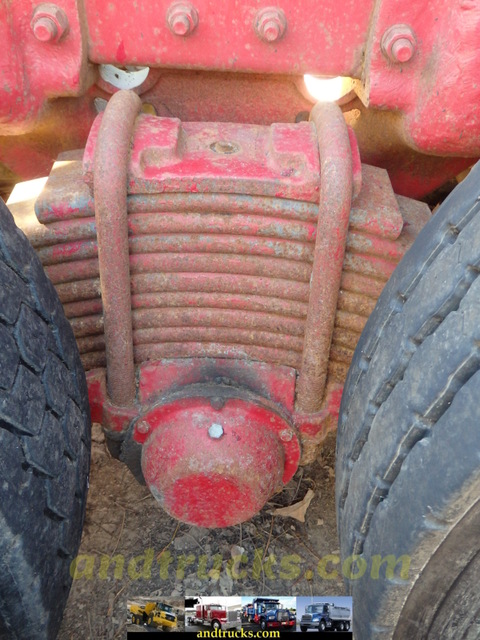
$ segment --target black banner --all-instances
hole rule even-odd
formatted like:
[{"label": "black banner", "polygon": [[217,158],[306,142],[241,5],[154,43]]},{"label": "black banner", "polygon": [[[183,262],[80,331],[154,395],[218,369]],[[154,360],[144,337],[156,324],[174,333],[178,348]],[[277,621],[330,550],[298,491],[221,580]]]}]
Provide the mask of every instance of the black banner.
[{"label": "black banner", "polygon": [[[179,631],[181,632],[149,631],[149,639],[160,638],[164,638],[168,635],[172,639],[172,632],[175,639],[186,638],[190,640],[194,640],[194,638],[210,638],[221,639],[236,638],[241,639],[256,638],[265,640],[279,638],[281,639],[288,638],[292,639],[292,632],[285,632],[270,630],[263,631],[241,630],[242,629],[234,630],[216,630],[206,629],[193,632]],[[317,632],[315,637],[319,636],[328,639],[330,636],[336,640],[352,640],[352,632],[332,632],[326,631],[320,634]],[[127,631],[127,640],[138,640],[137,632]]]}]

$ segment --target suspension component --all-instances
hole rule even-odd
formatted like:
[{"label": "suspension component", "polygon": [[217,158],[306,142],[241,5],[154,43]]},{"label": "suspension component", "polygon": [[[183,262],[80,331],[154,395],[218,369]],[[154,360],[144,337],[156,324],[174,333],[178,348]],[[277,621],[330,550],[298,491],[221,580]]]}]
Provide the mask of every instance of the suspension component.
[{"label": "suspension component", "polygon": [[[77,152],[61,158],[36,204],[38,222],[23,225],[57,289],[75,333],[88,375],[92,417],[102,422],[112,448],[172,515],[201,526],[226,526],[249,518],[292,477],[299,463],[310,462],[328,431],[335,428],[342,388],[355,344],[386,280],[430,214],[427,206],[394,195],[385,170],[360,165],[355,140],[336,105],[317,105],[309,122],[263,126],[220,123],[195,123],[137,113],[140,101],[127,92],[119,91],[94,123],[83,158]],[[117,276],[121,295],[114,294]]]}]

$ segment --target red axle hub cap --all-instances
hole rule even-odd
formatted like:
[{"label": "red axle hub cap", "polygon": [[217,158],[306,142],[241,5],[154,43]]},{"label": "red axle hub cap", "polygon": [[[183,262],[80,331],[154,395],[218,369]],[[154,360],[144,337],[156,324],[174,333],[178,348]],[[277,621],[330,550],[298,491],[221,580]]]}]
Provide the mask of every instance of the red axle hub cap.
[{"label": "red axle hub cap", "polygon": [[261,509],[272,494],[290,480],[298,466],[300,447],[293,428],[280,416],[270,409],[241,398],[224,399],[199,397],[180,399],[153,409],[142,417],[135,430],[135,439],[142,443],[142,468],[145,479],[152,493],[170,515],[190,524],[206,527],[223,527],[237,524],[250,518]]}]

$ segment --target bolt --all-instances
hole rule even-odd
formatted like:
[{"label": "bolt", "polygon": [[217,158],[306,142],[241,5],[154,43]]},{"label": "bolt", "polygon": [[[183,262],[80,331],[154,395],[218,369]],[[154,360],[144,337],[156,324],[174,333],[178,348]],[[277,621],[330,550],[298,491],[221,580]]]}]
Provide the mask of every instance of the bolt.
[{"label": "bolt", "polygon": [[394,25],[387,30],[382,37],[381,46],[384,55],[393,63],[404,63],[409,61],[414,55],[416,48],[416,39],[413,31],[408,25],[401,24]]},{"label": "bolt", "polygon": [[219,439],[224,433],[222,425],[221,425],[217,423],[212,423],[208,430],[208,433],[211,438],[215,439]]},{"label": "bolt", "polygon": [[287,25],[287,21],[284,13],[282,9],[275,7],[269,7],[262,9],[257,13],[254,24],[254,28],[256,33],[259,38],[266,42],[274,42],[280,40],[285,32]]},{"label": "bolt", "polygon": [[220,410],[224,407],[225,403],[225,399],[222,397],[218,396],[214,396],[210,398],[210,404],[214,410]]},{"label": "bolt", "polygon": [[166,18],[169,29],[173,34],[184,37],[189,35],[194,31],[198,24],[198,12],[192,4],[188,2],[175,2],[168,9]]},{"label": "bolt", "polygon": [[223,141],[216,141],[210,145],[210,149],[219,154],[227,155],[239,152],[239,146],[233,142]]},{"label": "bolt", "polygon": [[293,437],[293,432],[290,430],[286,429],[280,432],[280,438],[283,442],[287,442],[291,441]]},{"label": "bolt", "polygon": [[150,426],[148,422],[144,420],[140,420],[136,425],[136,431],[140,434],[144,435],[148,433],[150,430]]},{"label": "bolt", "polygon": [[67,33],[69,26],[67,15],[62,8],[50,3],[44,3],[39,5],[35,8],[33,17],[31,23],[31,28],[36,39],[41,42],[48,42],[53,43],[57,42]]}]

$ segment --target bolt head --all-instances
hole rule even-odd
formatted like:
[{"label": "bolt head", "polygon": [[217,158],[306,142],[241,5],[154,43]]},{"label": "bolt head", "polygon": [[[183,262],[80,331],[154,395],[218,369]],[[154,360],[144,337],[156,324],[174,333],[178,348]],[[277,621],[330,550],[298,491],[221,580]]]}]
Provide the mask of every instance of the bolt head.
[{"label": "bolt head", "polygon": [[293,437],[293,433],[291,430],[285,429],[280,432],[280,438],[283,442],[287,442],[291,441]]},{"label": "bolt head", "polygon": [[30,25],[34,36],[38,41],[48,43],[46,42],[54,43],[59,41],[67,33],[69,26],[68,18],[64,10],[56,5],[51,3],[42,3],[35,8],[33,17]]},{"label": "bolt head", "polygon": [[278,40],[281,35],[281,25],[277,21],[273,20],[269,20],[264,23],[262,31],[263,31],[263,35],[264,39],[270,42],[274,42],[274,41]]},{"label": "bolt head", "polygon": [[150,430],[150,426],[148,422],[144,420],[141,420],[137,422],[136,426],[136,430],[139,434],[146,435]]},{"label": "bolt head", "polygon": [[44,16],[37,19],[32,26],[33,33],[35,37],[38,41],[45,42],[56,41],[58,32],[55,22],[51,18]]},{"label": "bolt head", "polygon": [[223,426],[217,423],[212,423],[208,430],[208,433],[210,437],[214,439],[218,439],[222,437],[224,434]]},{"label": "bolt head", "polygon": [[189,20],[187,16],[183,14],[178,14],[172,18],[171,28],[173,32],[177,35],[181,36],[185,36],[191,29],[191,25]]},{"label": "bolt head", "polygon": [[408,62],[414,56],[416,49],[416,38],[412,29],[407,25],[400,24],[394,25],[387,30],[382,37],[381,46],[383,53],[391,62],[396,64]]},{"label": "bolt head", "polygon": [[190,35],[196,28],[198,24],[198,12],[192,4],[188,2],[174,2],[169,8],[167,12],[167,23],[170,30],[173,34],[184,37]]},{"label": "bolt head", "polygon": [[264,41],[269,43],[277,41],[281,39],[285,32],[287,25],[286,17],[282,9],[275,7],[268,7],[259,11],[256,16],[254,24],[254,27],[258,37]]},{"label": "bolt head", "polygon": [[402,63],[407,62],[412,58],[415,50],[413,44],[409,39],[405,38],[400,38],[394,42],[391,49],[393,57],[395,60]]},{"label": "bolt head", "polygon": [[225,399],[219,396],[215,396],[210,398],[210,404],[212,408],[219,411],[220,410],[224,407],[225,403]]}]

